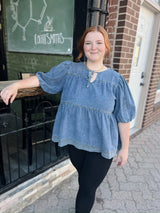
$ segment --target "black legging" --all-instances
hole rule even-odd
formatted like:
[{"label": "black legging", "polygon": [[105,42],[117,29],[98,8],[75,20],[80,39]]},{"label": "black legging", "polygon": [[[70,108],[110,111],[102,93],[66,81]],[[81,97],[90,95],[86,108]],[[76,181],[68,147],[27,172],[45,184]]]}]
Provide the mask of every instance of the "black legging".
[{"label": "black legging", "polygon": [[112,160],[113,159],[107,159],[103,157],[102,157],[100,153],[84,151],[85,150],[80,150],[71,145],[68,146],[69,154],[70,158],[73,165],[74,165],[78,172],[79,189],[77,194],[76,203],[76,213],[90,213],[91,210],[94,203],[96,190],[103,180],[107,173],[110,167]]}]

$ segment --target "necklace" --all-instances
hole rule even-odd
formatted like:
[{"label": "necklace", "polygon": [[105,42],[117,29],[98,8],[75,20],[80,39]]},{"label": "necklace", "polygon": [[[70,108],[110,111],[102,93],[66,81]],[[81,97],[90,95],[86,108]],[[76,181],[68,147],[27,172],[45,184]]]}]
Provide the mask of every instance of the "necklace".
[{"label": "necklace", "polygon": [[89,66],[88,68],[87,63],[85,63],[86,66],[89,71],[98,72],[103,70],[104,66],[104,64],[98,69],[97,70],[93,70],[89,69]]}]

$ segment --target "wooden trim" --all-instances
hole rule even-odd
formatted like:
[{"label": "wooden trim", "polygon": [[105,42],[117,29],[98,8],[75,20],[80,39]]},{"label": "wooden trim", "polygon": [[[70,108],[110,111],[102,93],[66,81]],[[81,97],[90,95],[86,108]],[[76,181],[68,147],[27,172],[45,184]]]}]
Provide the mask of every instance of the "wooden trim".
[{"label": "wooden trim", "polygon": [[[42,95],[48,94],[44,92],[41,88],[42,87],[33,87],[35,88],[30,88],[20,89],[18,92],[16,99],[27,97]],[[0,91],[7,86],[11,85],[13,83],[17,81],[1,81],[0,84]],[[2,100],[0,96],[0,100],[2,103]]]}]

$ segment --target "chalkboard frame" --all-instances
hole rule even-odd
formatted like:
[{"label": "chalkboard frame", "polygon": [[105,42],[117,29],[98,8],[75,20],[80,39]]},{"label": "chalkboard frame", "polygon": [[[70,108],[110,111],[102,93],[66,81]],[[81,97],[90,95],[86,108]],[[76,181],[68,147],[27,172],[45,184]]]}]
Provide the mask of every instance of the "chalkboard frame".
[{"label": "chalkboard frame", "polygon": [[[38,9],[33,8],[34,4],[36,5],[37,1],[40,2],[39,0],[6,0],[6,9],[7,31],[7,37],[8,41],[7,44],[9,52],[37,53],[42,54],[70,55],[72,54],[73,48],[73,39],[74,17],[74,0],[41,0],[41,4]],[[24,10],[21,10],[25,8],[28,7],[28,9],[25,15],[23,16]],[[19,9],[17,13],[17,8]],[[23,12],[21,16],[21,11]],[[27,2],[31,4],[27,4]]]}]

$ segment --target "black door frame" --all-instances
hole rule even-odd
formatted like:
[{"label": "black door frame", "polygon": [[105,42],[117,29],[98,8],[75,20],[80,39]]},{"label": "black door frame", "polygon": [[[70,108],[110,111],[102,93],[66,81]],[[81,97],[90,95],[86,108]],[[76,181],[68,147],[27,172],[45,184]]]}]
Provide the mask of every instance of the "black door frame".
[{"label": "black door frame", "polygon": [[86,28],[87,15],[88,5],[88,1],[86,0],[75,0],[75,4],[74,13],[75,13],[74,18],[74,27],[73,44],[73,58],[74,62],[77,56],[78,56],[78,52],[77,47],[79,41],[82,35]]},{"label": "black door frame", "polygon": [[91,26],[99,24],[100,25],[105,26],[106,18],[106,17],[108,14],[108,6],[109,0],[75,0],[75,6],[74,10],[75,14],[74,23],[74,27],[73,46],[73,58],[74,62],[77,56],[78,56],[78,52],[77,47],[79,41],[85,29]]},{"label": "black door frame", "polygon": [[5,43],[4,40],[4,29],[3,31],[4,27],[3,29],[4,25],[3,10],[3,0],[0,0],[0,81],[3,81],[8,80],[7,70],[6,61],[5,47],[4,44]]}]

